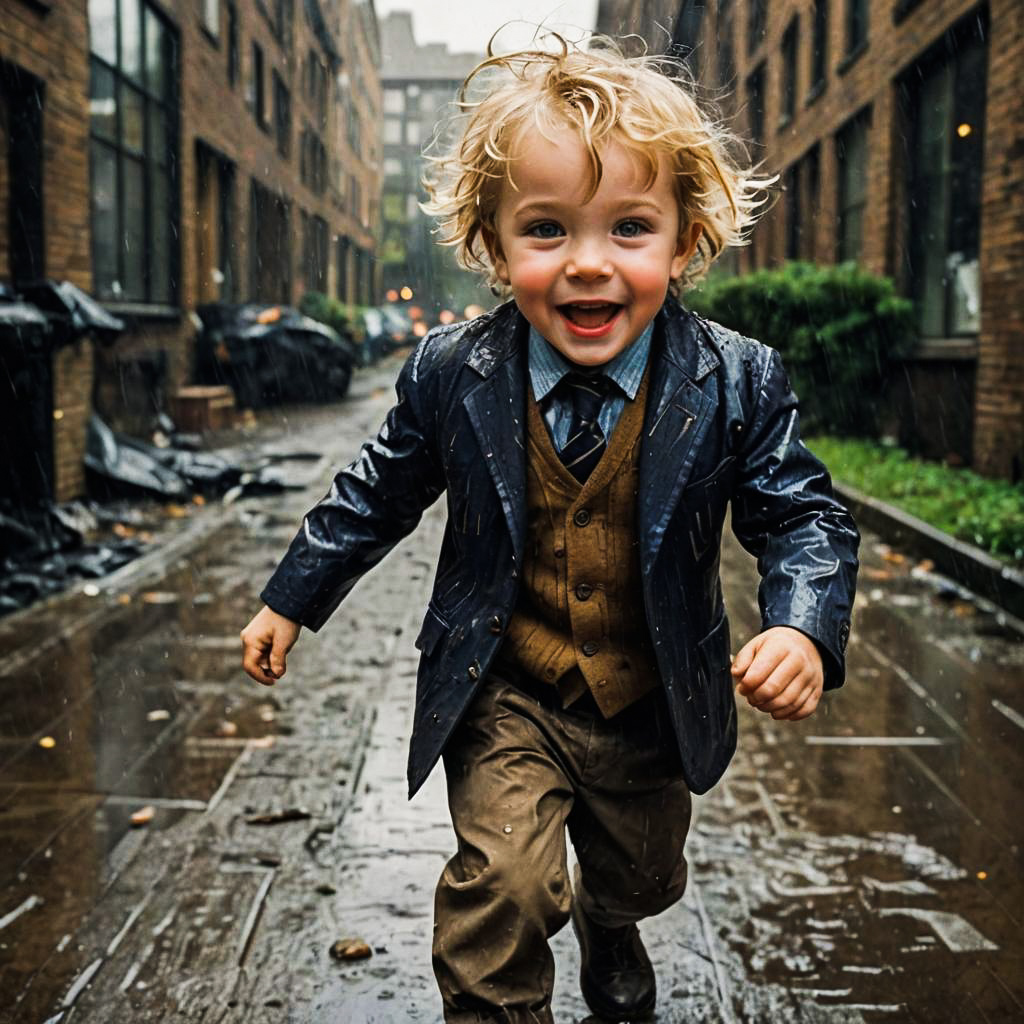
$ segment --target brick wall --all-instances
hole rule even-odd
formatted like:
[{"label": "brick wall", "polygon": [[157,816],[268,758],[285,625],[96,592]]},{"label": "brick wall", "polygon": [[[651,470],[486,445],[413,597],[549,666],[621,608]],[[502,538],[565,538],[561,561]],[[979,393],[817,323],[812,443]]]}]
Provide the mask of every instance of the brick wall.
[{"label": "brick wall", "polygon": [[[834,137],[847,121],[862,110],[869,109],[868,188],[860,262],[871,271],[894,276],[905,288],[904,255],[907,244],[906,148],[899,112],[899,80],[949,29],[966,19],[988,16],[987,95],[981,217],[981,325],[978,334],[944,346],[924,345],[919,357],[909,361],[894,393],[917,404],[906,419],[921,426],[910,443],[927,454],[969,462],[984,473],[1020,478],[1024,470],[1024,306],[1018,284],[1024,277],[1024,91],[1020,87],[1020,70],[1024,63],[1024,24],[1019,0],[924,0],[912,5],[891,0],[869,0],[867,45],[852,56],[846,56],[844,0],[829,1],[826,88],[814,97],[811,91],[812,0],[770,0],[764,36],[752,51],[746,43],[750,0],[732,0],[736,75],[732,84],[717,81],[718,12],[723,0],[707,0],[700,32],[693,59],[699,82],[713,88],[729,85],[735,92],[722,106],[736,111],[735,124],[742,135],[748,132],[746,77],[763,62],[765,69],[765,139],[751,151],[769,171],[783,174],[817,142],[820,154],[820,187],[815,216],[805,223],[801,255],[823,263],[836,260],[839,165]],[[789,198],[780,191],[777,202],[756,230],[753,245],[739,255],[739,269],[776,264],[786,257],[786,209]],[[782,125],[783,35],[795,14],[799,25],[794,117]],[[598,29],[612,31],[645,23],[651,0],[610,0],[600,5],[608,18]],[[942,394],[953,398],[933,401],[940,377]],[[652,49],[663,50],[657,38],[650,38]]]}]

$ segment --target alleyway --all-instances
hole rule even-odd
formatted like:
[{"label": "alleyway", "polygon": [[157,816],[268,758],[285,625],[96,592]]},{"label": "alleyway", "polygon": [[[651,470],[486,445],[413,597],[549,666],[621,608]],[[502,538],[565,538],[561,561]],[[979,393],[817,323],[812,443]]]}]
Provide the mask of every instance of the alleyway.
[{"label": "alleyway", "polygon": [[[305,465],[306,491],[242,502],[158,583],[127,579],[117,592],[0,622],[0,1021],[129,1024],[146,1021],[383,1024],[440,1021],[429,955],[433,885],[453,845],[439,771],[411,804],[405,800],[405,761],[417,656],[412,643],[429,591],[444,515],[442,505],[361,585],[319,635],[304,634],[280,686],[264,691],[240,672],[238,631],[258,605],[255,596],[308,505],[324,491],[331,472],[377,424],[390,402],[394,364],[357,377],[351,398],[333,409],[305,410],[266,425],[269,441],[324,453],[319,463]],[[659,1022],[996,1022],[1024,1020],[1020,780],[1024,775],[1024,703],[1021,642],[992,616],[868,534],[847,685],[807,722],[787,726],[742,708],[740,752],[722,784],[698,802],[688,848],[692,880],[683,904],[642,928],[659,971]],[[724,554],[734,650],[757,628],[753,564],[734,544]],[[576,945],[568,928],[556,938],[558,1021],[587,1020],[576,984]],[[343,937],[366,941],[372,957],[338,963],[328,949]],[[130,815],[147,804],[156,810],[149,825],[131,828]]]}]

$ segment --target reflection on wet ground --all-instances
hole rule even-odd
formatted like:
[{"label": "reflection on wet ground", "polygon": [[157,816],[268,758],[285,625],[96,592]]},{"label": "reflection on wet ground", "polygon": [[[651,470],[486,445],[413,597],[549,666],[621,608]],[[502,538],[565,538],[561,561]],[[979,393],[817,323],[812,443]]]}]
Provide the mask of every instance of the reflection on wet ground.
[{"label": "reflection on wet ground", "polygon": [[[239,680],[237,632],[254,608],[255,594],[311,494],[244,503],[207,545],[155,585],[64,603],[64,615],[27,617],[18,645],[0,665],[0,1020],[82,1022],[163,1020],[400,1022],[440,1019],[429,961],[431,892],[452,844],[440,774],[411,805],[405,803],[404,762],[416,663],[410,635],[425,600],[442,517],[434,510],[418,535],[358,587],[330,627],[297,647],[286,683],[269,691]],[[659,1022],[996,1022],[1024,1019],[1022,823],[1017,792],[1024,765],[1024,648],[1000,618],[868,536],[847,685],[801,726],[776,723],[743,707],[740,751],[724,782],[698,801],[688,849],[692,880],[683,904],[642,927],[659,971]],[[367,387],[347,404],[343,431],[324,409],[294,414],[305,438],[335,461],[377,421],[389,397]],[[757,628],[752,564],[734,545],[723,556],[735,649]],[[579,955],[567,930],[554,940],[558,969],[557,1020],[586,1017],[575,983]],[[375,954],[367,961],[339,965],[326,956],[330,943],[346,935],[365,937]],[[146,805],[155,809],[150,824],[133,829],[130,816]],[[255,825],[266,814],[291,815],[279,824]]]}]

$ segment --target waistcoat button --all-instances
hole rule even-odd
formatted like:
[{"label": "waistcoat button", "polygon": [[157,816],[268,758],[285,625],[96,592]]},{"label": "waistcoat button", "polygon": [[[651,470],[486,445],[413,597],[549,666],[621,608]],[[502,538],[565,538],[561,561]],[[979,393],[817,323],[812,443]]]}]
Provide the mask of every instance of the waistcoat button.
[{"label": "waistcoat button", "polygon": [[477,680],[480,675],[480,665],[478,660],[474,660],[467,670],[468,677],[472,680]]},{"label": "waistcoat button", "polygon": [[574,524],[580,527],[585,527],[590,523],[592,518],[590,510],[584,508],[577,510],[573,517]]},{"label": "waistcoat button", "polygon": [[581,650],[583,654],[588,657],[593,656],[598,653],[599,645],[594,641],[587,641],[582,644]]},{"label": "waistcoat button", "polygon": [[586,583],[578,583],[575,589],[575,594],[578,600],[585,601],[593,594],[593,587]]}]

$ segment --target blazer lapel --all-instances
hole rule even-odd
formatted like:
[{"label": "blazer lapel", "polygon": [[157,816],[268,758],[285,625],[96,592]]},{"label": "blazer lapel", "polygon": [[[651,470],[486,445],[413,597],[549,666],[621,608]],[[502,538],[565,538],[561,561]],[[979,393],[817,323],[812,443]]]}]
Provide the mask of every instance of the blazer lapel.
[{"label": "blazer lapel", "polygon": [[516,558],[521,562],[525,540],[525,485],[526,465],[525,442],[525,350],[521,324],[515,330],[511,349],[490,348],[485,344],[477,346],[467,362],[484,378],[465,395],[463,404],[474,430],[482,458],[491,476],[508,525]]},{"label": "blazer lapel", "polygon": [[714,353],[703,347],[693,318],[681,312],[674,303],[668,303],[659,317],[661,333],[646,411],[639,471],[640,494],[638,502],[641,560],[644,573],[649,572],[659,551],[668,524],[691,473],[696,454],[712,420],[717,401],[713,388],[700,385],[718,361]]}]

